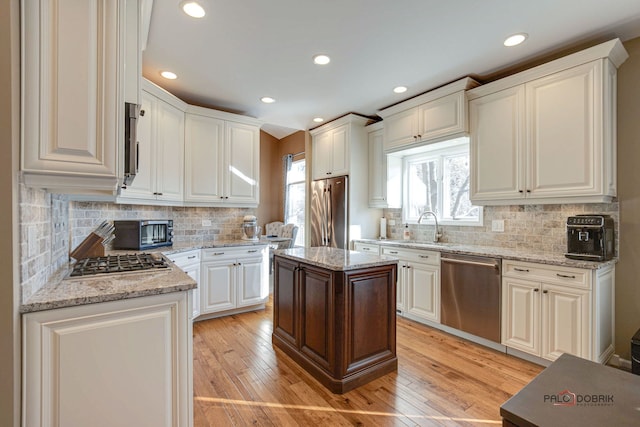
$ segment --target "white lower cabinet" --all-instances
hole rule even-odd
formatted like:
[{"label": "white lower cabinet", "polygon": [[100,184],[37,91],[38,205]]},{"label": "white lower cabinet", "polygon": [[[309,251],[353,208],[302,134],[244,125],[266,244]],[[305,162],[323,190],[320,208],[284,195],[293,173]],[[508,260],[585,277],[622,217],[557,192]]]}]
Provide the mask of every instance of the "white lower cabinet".
[{"label": "white lower cabinet", "polygon": [[603,363],[613,354],[614,268],[610,266],[597,270],[580,269],[511,261],[503,261],[502,308],[502,345],[552,361],[564,353]]},{"label": "white lower cabinet", "polygon": [[398,257],[397,309],[400,315],[419,321],[440,322],[440,252],[399,248],[381,245],[381,254]]},{"label": "white lower cabinet", "polygon": [[200,315],[206,315],[222,313],[227,314],[231,310],[238,312],[244,311],[246,307],[263,306],[268,297],[269,286],[268,279],[268,250],[266,246],[251,246],[249,247],[232,247],[204,249],[202,253],[200,303]]},{"label": "white lower cabinet", "polygon": [[201,283],[200,276],[201,262],[200,249],[188,251],[175,254],[167,255],[170,260],[180,268],[188,275],[195,280],[198,286],[192,290],[193,310],[193,317],[194,319],[200,315],[200,289]]},{"label": "white lower cabinet", "polygon": [[23,426],[149,426],[193,426],[192,333],[189,292],[187,291],[28,313],[23,315]]}]

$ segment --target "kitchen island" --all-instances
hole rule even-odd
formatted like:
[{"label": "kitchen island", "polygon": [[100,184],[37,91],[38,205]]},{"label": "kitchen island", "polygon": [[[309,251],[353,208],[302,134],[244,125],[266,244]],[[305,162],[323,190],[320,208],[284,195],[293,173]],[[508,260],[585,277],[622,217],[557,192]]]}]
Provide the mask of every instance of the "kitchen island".
[{"label": "kitchen island", "polygon": [[343,393],[397,369],[396,344],[396,294],[397,258],[373,255],[333,248],[319,247],[315,248],[297,248],[276,251],[274,273],[274,322],[272,340],[274,345],[289,356],[333,393]]}]

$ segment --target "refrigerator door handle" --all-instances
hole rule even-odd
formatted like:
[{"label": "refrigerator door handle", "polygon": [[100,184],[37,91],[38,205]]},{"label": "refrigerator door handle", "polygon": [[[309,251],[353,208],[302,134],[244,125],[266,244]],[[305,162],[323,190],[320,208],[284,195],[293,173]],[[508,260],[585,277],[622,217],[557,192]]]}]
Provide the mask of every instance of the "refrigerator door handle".
[{"label": "refrigerator door handle", "polygon": [[327,206],[327,190],[325,187],[323,190],[323,197],[322,228],[322,245],[327,247],[328,237],[328,223],[327,219],[328,215]]},{"label": "refrigerator door handle", "polygon": [[329,183],[328,187],[327,202],[328,202],[327,217],[328,226],[327,241],[327,246],[332,246],[333,235],[332,231],[333,227],[333,208],[332,201],[331,186]]}]

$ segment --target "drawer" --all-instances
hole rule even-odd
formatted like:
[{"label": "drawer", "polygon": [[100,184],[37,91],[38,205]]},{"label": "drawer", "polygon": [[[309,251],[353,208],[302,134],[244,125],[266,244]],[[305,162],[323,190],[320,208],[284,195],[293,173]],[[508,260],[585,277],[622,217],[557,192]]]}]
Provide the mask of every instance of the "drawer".
[{"label": "drawer", "polygon": [[200,263],[201,257],[201,253],[200,248],[196,250],[192,250],[169,255],[166,255],[171,261],[181,268],[184,266],[197,263]]},{"label": "drawer", "polygon": [[375,244],[371,244],[358,242],[354,242],[354,250],[357,251],[369,253],[374,254],[379,254],[379,245]]},{"label": "drawer", "polygon": [[546,283],[562,285],[585,289],[591,289],[591,270],[542,264],[505,260],[503,260],[503,268],[502,275],[504,276],[528,280],[538,281]]},{"label": "drawer", "polygon": [[202,261],[210,261],[224,259],[234,259],[239,257],[254,256],[261,256],[266,247],[264,246],[244,246],[240,247],[230,247],[208,248],[202,250]]},{"label": "drawer", "polygon": [[440,253],[436,251],[407,249],[388,246],[381,246],[381,254],[392,256],[404,261],[410,261],[434,265],[440,265]]}]

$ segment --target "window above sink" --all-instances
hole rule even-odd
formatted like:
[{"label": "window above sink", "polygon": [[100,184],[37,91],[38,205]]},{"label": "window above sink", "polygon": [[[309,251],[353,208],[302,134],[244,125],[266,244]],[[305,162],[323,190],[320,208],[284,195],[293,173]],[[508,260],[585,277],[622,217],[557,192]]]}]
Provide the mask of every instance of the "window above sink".
[{"label": "window above sink", "polygon": [[[482,207],[473,205],[469,199],[469,181],[470,177],[469,164],[469,141],[467,137],[430,144],[404,153],[402,165],[403,171],[403,223],[417,223],[419,217],[425,211],[431,211],[436,214],[441,225],[459,225],[482,226]],[[434,224],[433,218],[425,217],[422,224]]]}]

